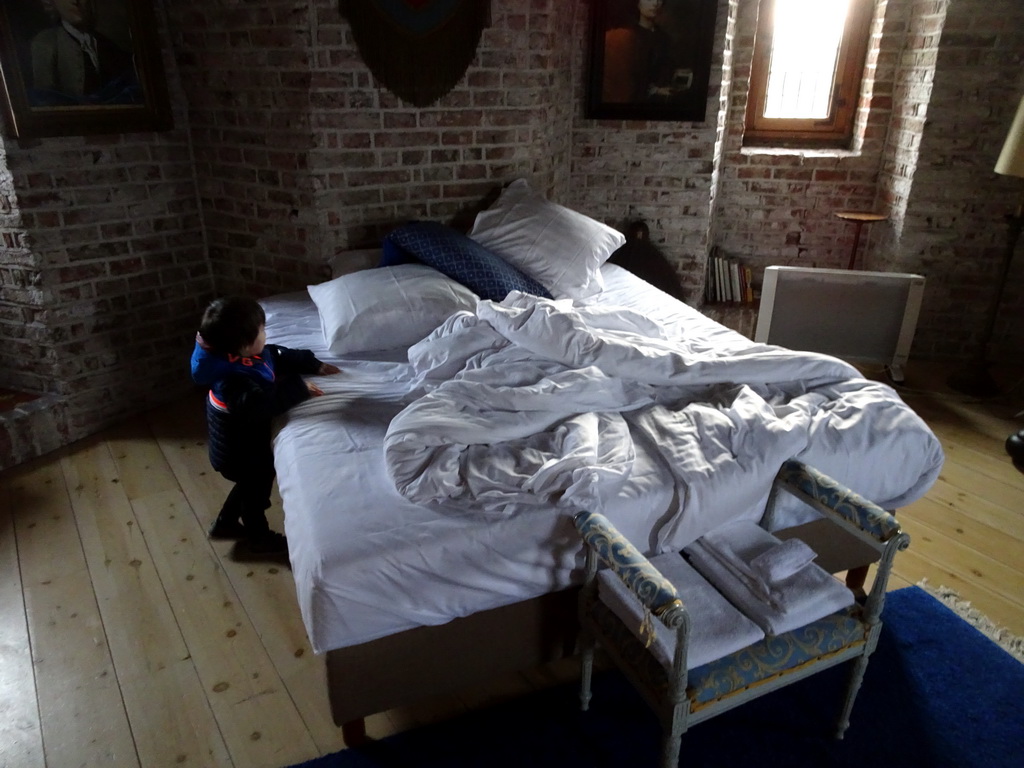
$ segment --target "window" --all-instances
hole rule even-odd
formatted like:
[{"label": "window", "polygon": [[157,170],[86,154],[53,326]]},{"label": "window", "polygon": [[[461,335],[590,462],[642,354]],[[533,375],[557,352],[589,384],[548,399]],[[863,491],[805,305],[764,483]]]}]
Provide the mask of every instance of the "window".
[{"label": "window", "polygon": [[851,142],[870,29],[872,0],[761,0],[751,73],[744,144],[750,146],[848,147]]}]

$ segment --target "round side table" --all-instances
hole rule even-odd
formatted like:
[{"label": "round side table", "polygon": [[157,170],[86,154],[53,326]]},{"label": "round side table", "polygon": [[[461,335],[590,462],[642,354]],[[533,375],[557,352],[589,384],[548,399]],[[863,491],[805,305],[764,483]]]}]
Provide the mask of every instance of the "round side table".
[{"label": "round side table", "polygon": [[861,233],[864,224],[887,220],[887,215],[861,211],[841,211],[834,213],[836,217],[845,221],[852,221],[855,225],[854,241],[847,267],[848,270],[852,270],[855,264]]}]

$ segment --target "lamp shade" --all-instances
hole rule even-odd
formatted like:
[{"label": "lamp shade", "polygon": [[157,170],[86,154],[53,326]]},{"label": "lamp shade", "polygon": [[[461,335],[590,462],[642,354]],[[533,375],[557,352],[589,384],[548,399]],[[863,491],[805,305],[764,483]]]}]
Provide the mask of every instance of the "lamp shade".
[{"label": "lamp shade", "polygon": [[995,172],[1000,174],[1024,177],[1024,98],[1023,96],[995,167]]}]

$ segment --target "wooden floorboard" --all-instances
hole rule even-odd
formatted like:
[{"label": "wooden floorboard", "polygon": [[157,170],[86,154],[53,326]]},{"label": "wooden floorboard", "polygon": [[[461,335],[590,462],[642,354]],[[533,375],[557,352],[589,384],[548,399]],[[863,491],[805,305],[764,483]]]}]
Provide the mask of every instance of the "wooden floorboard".
[{"label": "wooden floorboard", "polygon": [[[148,538],[157,540],[150,549],[214,716],[236,766],[279,766],[296,762],[313,749],[313,742],[232,582],[232,578],[197,527],[181,491],[164,491],[134,502]],[[243,565],[247,573],[253,566]]]},{"label": "wooden floorboard", "polygon": [[[268,654],[312,741],[321,752],[337,751],[345,746],[340,730],[331,721],[324,682],[323,661],[313,653],[297,608],[294,585],[285,561],[239,562],[237,547],[231,542],[209,542]],[[205,427],[202,408],[192,401],[150,415],[153,443],[180,486],[192,513],[190,526],[203,532],[216,516],[219,506],[231,485],[210,469],[205,440],[189,439],[175,432],[187,424],[193,433],[201,435]],[[280,501],[275,492],[275,503],[267,517],[277,530],[283,530]],[[375,735],[389,732],[390,722],[376,728]],[[281,606],[291,606],[292,610],[281,610]]]},{"label": "wooden floorboard", "polygon": [[[139,765],[136,750],[92,581],[59,460],[40,461],[14,481],[11,489],[17,541],[46,765],[74,765]],[[103,441],[91,441],[79,448],[86,451]]]},{"label": "wooden floorboard", "polygon": [[[145,534],[150,521],[141,524],[128,493],[133,477],[119,466],[111,453],[117,442],[109,439],[74,453],[64,460],[63,467],[90,572],[141,764],[154,766],[167,757],[167,745],[174,744],[175,758],[192,765],[214,766],[229,763],[228,751],[212,717],[186,642],[158,569],[150,541]],[[153,695],[153,680],[161,681],[159,695]],[[187,702],[187,706],[167,706],[173,701]]]},{"label": "wooden floorboard", "polygon": [[45,764],[25,602],[25,592],[19,565],[13,513],[11,483],[2,483],[0,487],[0,574],[4,574],[0,581],[0,765],[28,768],[42,768]]},{"label": "wooden floorboard", "polygon": [[[0,585],[0,764],[20,767],[138,765],[283,766],[345,747],[340,730],[329,720],[322,659],[311,652],[300,617],[290,572],[283,561],[245,560],[232,542],[210,542],[205,533],[231,485],[208,467],[202,401],[191,396],[70,447],[0,474],[0,572],[15,574]],[[940,437],[948,460],[928,495],[898,513],[913,542],[897,559],[890,589],[926,581],[953,588],[999,625],[1024,635],[1024,474],[1008,460],[1002,443],[1022,425],[1011,398],[980,403],[948,392],[932,370],[912,368],[903,395]],[[374,738],[445,718],[574,678],[574,662],[502,678],[487,686],[368,718],[367,731]],[[282,511],[276,495],[269,517],[280,531]]]}]

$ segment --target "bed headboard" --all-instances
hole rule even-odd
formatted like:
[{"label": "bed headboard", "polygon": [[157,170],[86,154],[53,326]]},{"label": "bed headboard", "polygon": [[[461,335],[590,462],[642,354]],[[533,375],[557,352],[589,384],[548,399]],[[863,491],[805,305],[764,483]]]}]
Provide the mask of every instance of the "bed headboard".
[{"label": "bed headboard", "polygon": [[380,263],[382,253],[381,248],[355,249],[336,253],[329,259],[330,277],[335,278],[347,274],[377,267]]}]

